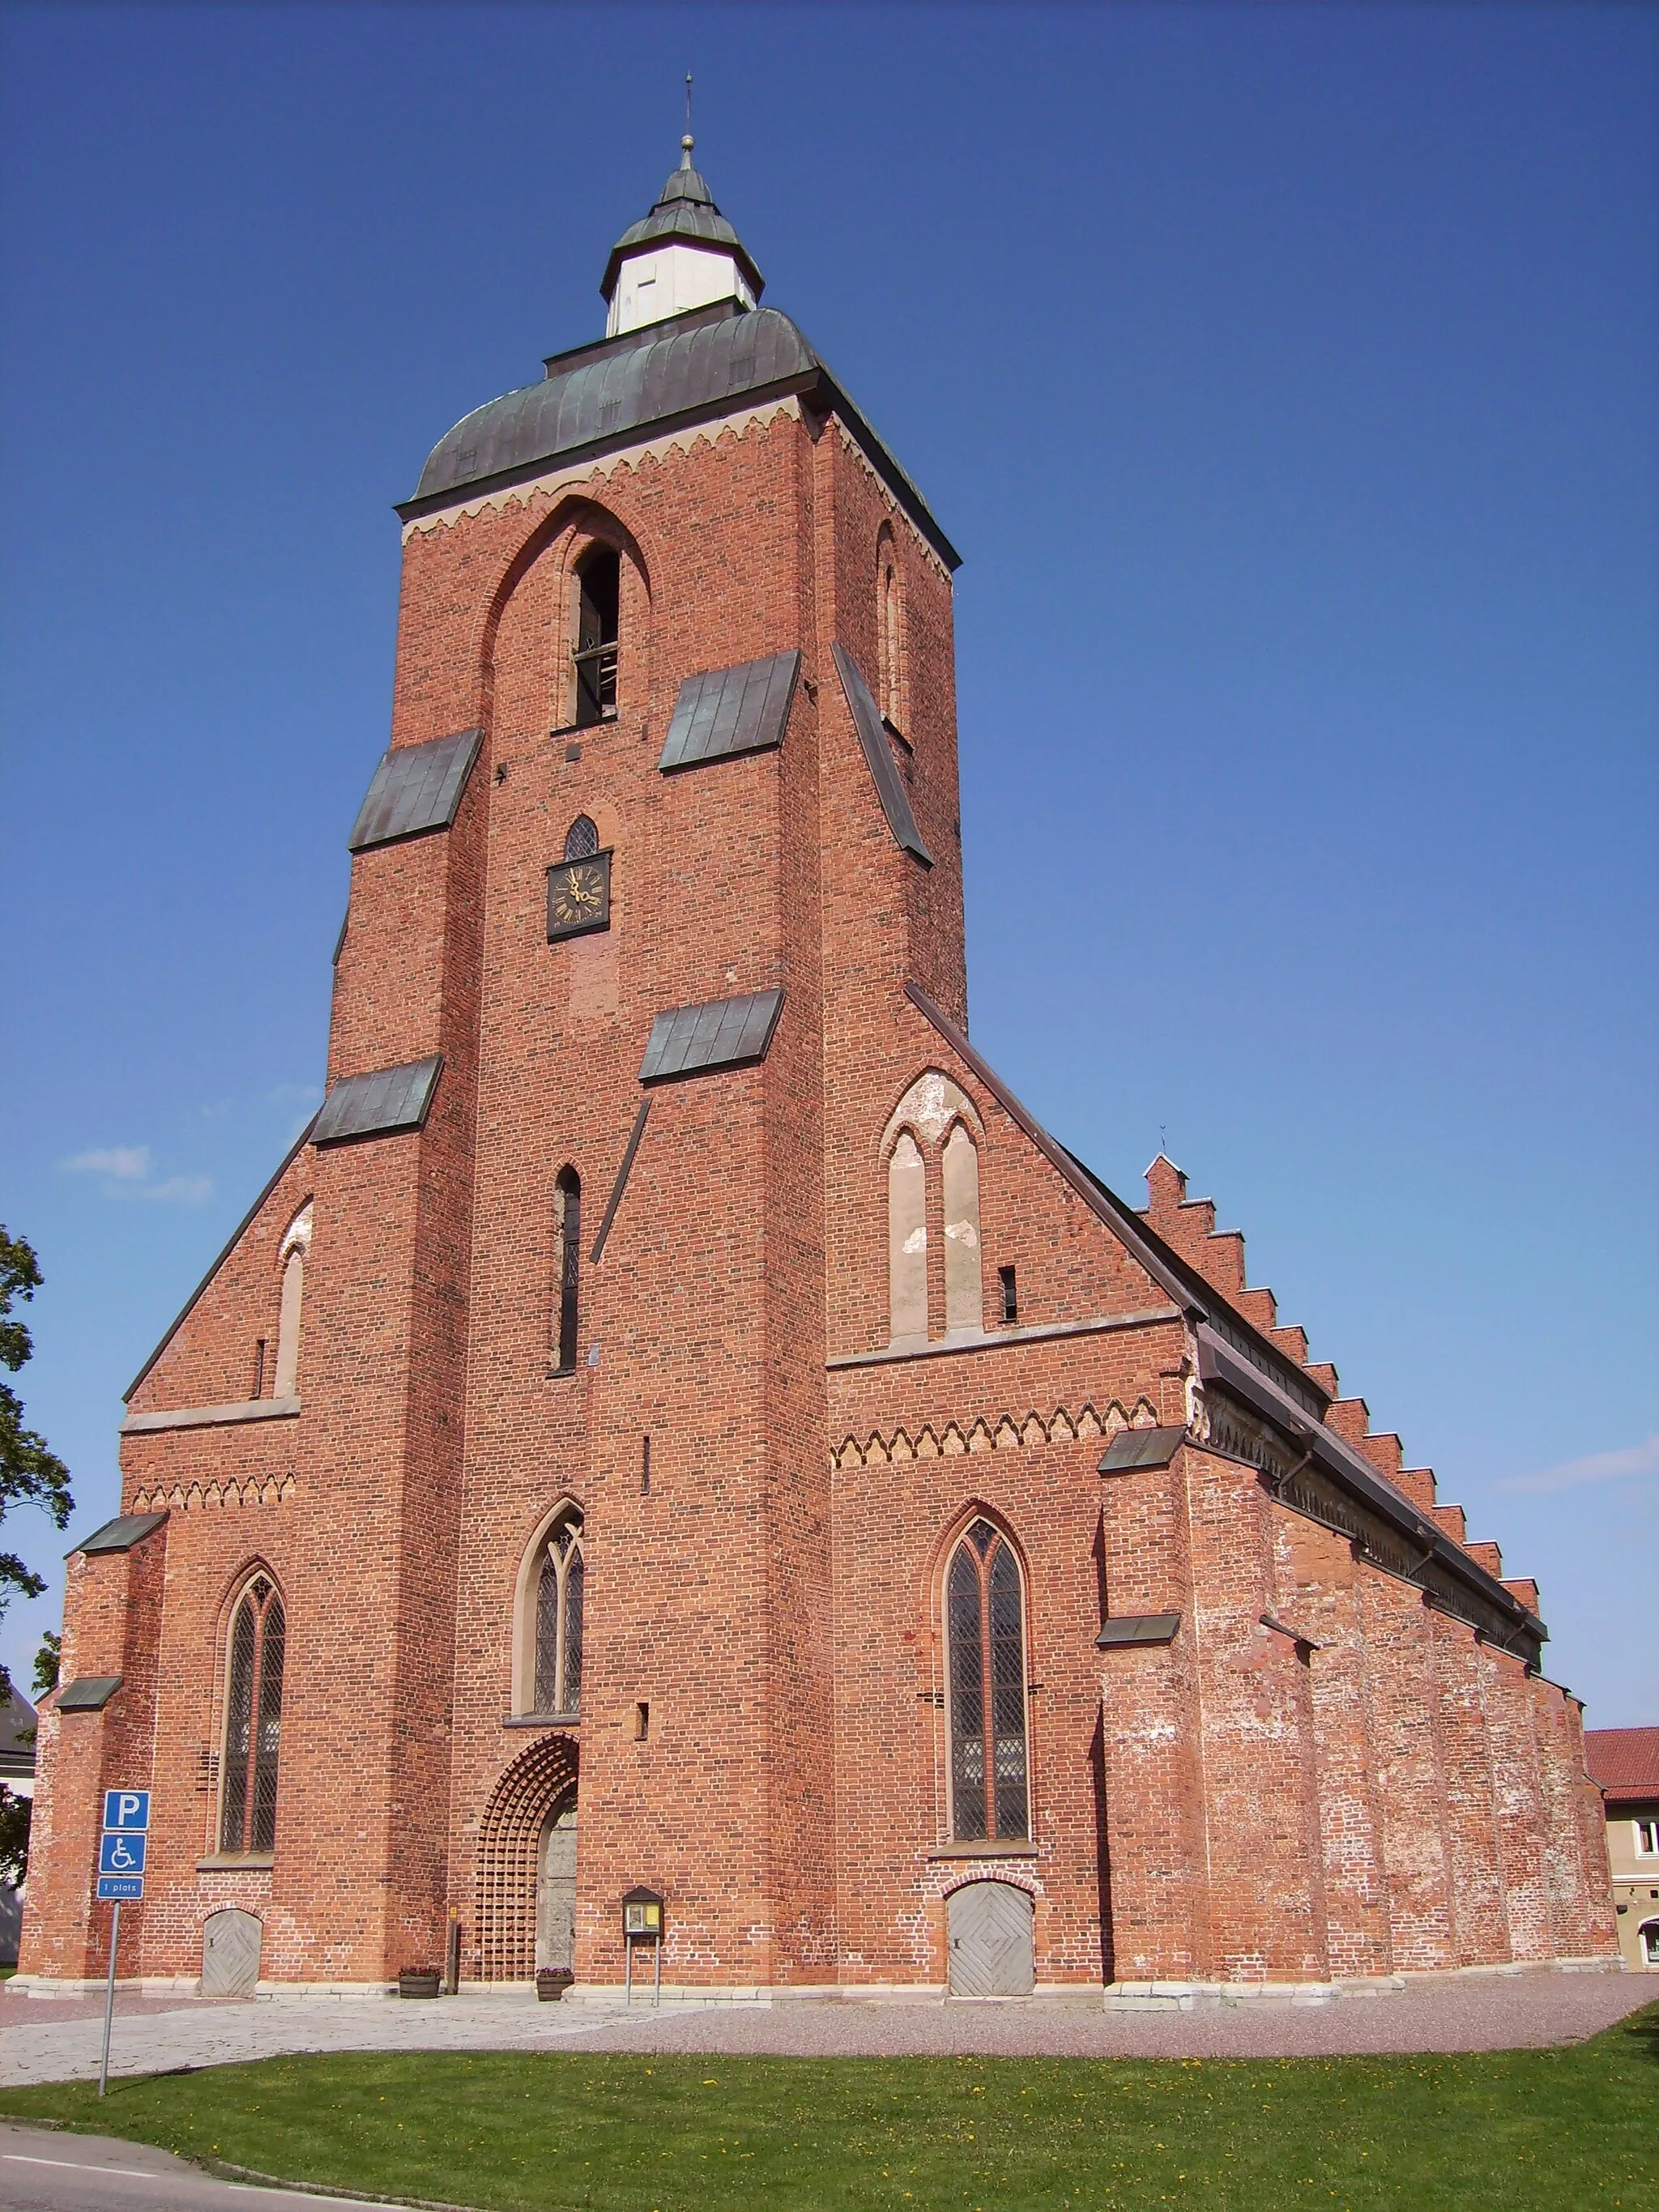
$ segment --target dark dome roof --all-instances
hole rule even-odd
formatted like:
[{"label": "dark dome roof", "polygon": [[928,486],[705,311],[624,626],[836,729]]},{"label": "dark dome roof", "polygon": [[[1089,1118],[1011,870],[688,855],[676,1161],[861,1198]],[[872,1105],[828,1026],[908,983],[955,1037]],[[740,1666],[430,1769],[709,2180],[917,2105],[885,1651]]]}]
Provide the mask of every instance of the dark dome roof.
[{"label": "dark dome roof", "polygon": [[544,380],[507,393],[468,414],[439,441],[426,461],[415,495],[395,510],[406,521],[481,493],[536,477],[554,466],[637,443],[643,436],[718,420],[738,406],[794,394],[823,412],[835,411],[943,561],[953,570],[960,559],[910,480],[797,325],[775,308],[744,309],[736,300],[726,300],[548,359]]},{"label": "dark dome roof", "polygon": [[599,289],[608,303],[612,295],[623,259],[635,248],[656,241],[679,239],[696,245],[712,246],[732,253],[757,301],[764,289],[764,280],[730,222],[721,215],[701,173],[690,166],[691,141],[684,140],[681,166],[670,176],[650,214],[629,228],[613,246]]},{"label": "dark dome roof", "polygon": [[473,483],[511,481],[581,449],[618,443],[652,424],[718,410],[744,393],[811,381],[823,369],[817,356],[793,322],[775,309],[735,312],[735,303],[722,303],[717,320],[706,309],[674,325],[651,325],[550,363],[545,380],[506,394],[469,414],[441,440],[426,461],[410,508]]}]

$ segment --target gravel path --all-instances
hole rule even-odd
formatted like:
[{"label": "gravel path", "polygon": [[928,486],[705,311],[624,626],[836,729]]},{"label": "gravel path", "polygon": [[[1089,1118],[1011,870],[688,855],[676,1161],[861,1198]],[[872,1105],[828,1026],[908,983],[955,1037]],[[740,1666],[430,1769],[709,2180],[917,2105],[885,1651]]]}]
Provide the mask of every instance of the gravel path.
[{"label": "gravel path", "polygon": [[[1546,2045],[1583,2039],[1659,1996],[1659,1980],[1627,1974],[1569,1974],[1537,1971],[1413,1981],[1403,1991],[1310,2006],[1253,1999],[1184,2014],[1106,2014],[1097,1995],[995,2003],[836,2002],[649,2008],[543,2006],[526,1996],[465,1996],[419,2004],[379,1997],[271,1999],[240,2002],[125,1996],[117,2006],[111,2071],[132,2075],[309,2051],[578,2048],[788,2056],[974,2055],[1141,2057],[1259,2057],[1472,2051]],[[95,1999],[46,2000],[0,1997],[0,2085],[95,2076],[101,2035],[101,2008]]]}]

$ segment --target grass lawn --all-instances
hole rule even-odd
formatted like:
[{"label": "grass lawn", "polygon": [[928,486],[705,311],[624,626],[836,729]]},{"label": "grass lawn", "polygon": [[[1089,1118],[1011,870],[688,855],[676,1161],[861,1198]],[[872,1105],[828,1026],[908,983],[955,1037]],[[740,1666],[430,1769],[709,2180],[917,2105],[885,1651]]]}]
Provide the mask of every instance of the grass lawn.
[{"label": "grass lawn", "polygon": [[587,2207],[594,2212],[726,2212],[726,2208],[893,2207],[893,2212],[1065,2212],[1191,2203],[1212,2212],[1264,2207],[1408,2208],[1418,2212],[1498,2204],[1507,2212],[1659,2208],[1659,2006],[1585,2044],[1565,2049],[1486,2055],[1277,2062],[932,2059],[825,2060],[600,2054],[372,2054],[295,2057],[115,2082],[105,2104],[83,2084],[0,2091],[0,2116],[53,2119],[293,2179],[509,2212]]}]

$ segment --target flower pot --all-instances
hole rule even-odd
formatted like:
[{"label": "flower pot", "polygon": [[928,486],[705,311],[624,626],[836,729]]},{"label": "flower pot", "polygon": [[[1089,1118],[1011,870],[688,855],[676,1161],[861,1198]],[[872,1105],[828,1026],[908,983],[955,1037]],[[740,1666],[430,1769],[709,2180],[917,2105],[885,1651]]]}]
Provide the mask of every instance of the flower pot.
[{"label": "flower pot", "polygon": [[436,1970],[416,1969],[403,1969],[398,1975],[398,1994],[403,1998],[436,1999],[440,1994],[441,1977]]},{"label": "flower pot", "polygon": [[565,1991],[574,1982],[574,1975],[570,1970],[538,1970],[536,1976],[537,1996],[540,2002],[560,2002]]}]

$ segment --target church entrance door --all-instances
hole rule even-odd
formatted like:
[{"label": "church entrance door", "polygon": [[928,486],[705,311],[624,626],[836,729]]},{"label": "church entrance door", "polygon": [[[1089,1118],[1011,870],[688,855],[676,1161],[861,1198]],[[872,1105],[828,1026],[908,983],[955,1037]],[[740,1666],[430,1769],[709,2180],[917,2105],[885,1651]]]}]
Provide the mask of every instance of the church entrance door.
[{"label": "church entrance door", "polygon": [[950,1994],[959,1997],[1029,1996],[1034,1986],[1033,1901],[1029,1893],[1007,1883],[977,1881],[957,1889],[947,1899]]},{"label": "church entrance door", "polygon": [[557,1970],[573,1971],[576,1886],[577,1808],[574,1795],[555,1808],[543,1827],[538,1856],[535,1966],[538,1972]]}]

